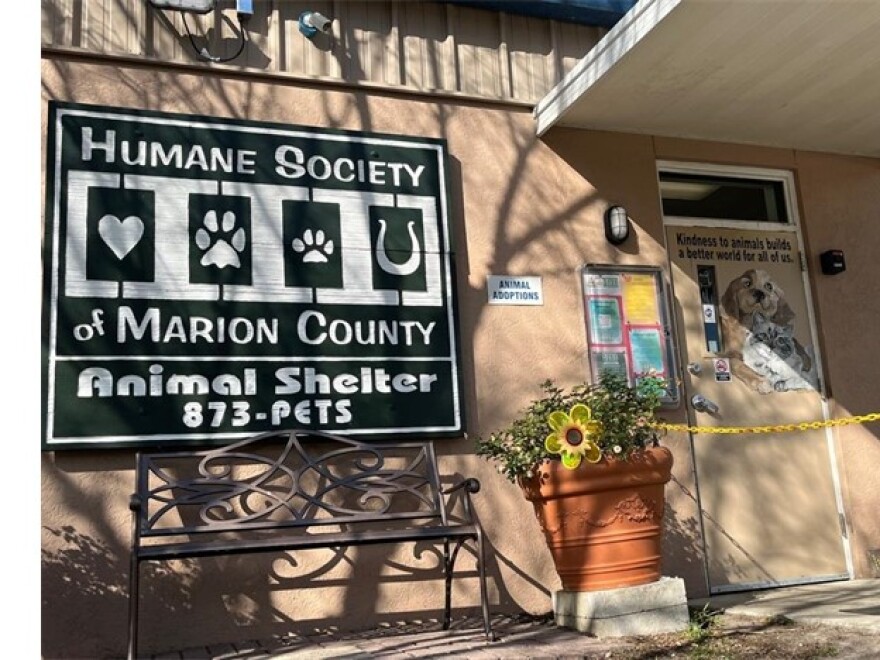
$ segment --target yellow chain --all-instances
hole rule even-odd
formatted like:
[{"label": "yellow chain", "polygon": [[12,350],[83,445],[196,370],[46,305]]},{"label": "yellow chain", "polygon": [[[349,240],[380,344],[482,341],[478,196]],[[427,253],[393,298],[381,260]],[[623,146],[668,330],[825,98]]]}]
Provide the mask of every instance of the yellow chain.
[{"label": "yellow chain", "polygon": [[689,426],[685,424],[655,423],[655,428],[671,431],[678,431],[705,434],[743,434],[778,433],[810,430],[876,421],[880,420],[880,412],[851,417],[828,420],[763,426],[728,427],[698,426]]}]

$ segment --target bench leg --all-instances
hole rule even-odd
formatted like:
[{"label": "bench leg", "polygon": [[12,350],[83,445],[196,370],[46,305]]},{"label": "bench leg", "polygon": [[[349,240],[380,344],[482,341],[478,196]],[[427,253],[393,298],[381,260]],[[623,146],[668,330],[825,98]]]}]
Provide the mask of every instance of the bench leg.
[{"label": "bench leg", "polygon": [[[495,641],[497,638],[491,629],[485,561],[484,545],[481,530],[477,534],[475,541],[481,597],[481,606],[485,633],[489,641]],[[446,584],[446,591],[445,612],[443,630],[449,629],[451,622],[451,587],[455,561],[465,539],[457,541],[450,557],[448,540],[444,542],[444,561]]]},{"label": "bench leg", "polygon": [[139,588],[139,563],[133,551],[131,557],[129,583],[129,606],[128,629],[128,639],[127,660],[134,660],[137,656],[138,616]]},{"label": "bench leg", "polygon": [[454,568],[458,553],[465,539],[458,539],[450,556],[449,549],[449,540],[444,540],[444,559],[445,577],[446,593],[444,623],[443,630],[449,629],[451,622],[451,591]]},{"label": "bench leg", "polygon": [[478,528],[477,533],[477,537],[475,541],[477,553],[479,579],[480,581],[481,603],[485,634],[489,641],[496,641],[497,638],[491,629],[491,623],[490,619],[485,558],[484,546],[482,530]]},{"label": "bench leg", "polygon": [[444,541],[444,553],[443,557],[444,565],[445,589],[445,604],[443,629],[448,630],[451,624],[451,593],[452,571],[452,561],[450,555],[450,545],[448,539]]}]

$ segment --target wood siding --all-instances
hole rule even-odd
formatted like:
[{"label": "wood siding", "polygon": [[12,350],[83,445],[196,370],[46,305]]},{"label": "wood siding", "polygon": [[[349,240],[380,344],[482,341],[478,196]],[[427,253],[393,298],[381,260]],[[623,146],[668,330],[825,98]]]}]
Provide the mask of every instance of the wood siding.
[{"label": "wood siding", "polygon": [[[311,78],[353,84],[361,83],[426,92],[439,92],[534,104],[606,33],[606,29],[475,9],[435,2],[399,1],[372,1],[368,2],[255,0],[255,14],[245,25],[249,40],[243,54],[228,64],[211,64],[198,59],[187,35],[187,23],[199,48],[206,45],[213,56],[228,57],[238,49],[238,26],[233,2],[218,0],[218,10],[204,15],[156,10],[145,0],[41,0],[41,41],[43,48],[80,51],[88,54],[238,70],[299,78]],[[308,8],[334,19],[331,32],[308,39],[298,31],[298,16]]]}]

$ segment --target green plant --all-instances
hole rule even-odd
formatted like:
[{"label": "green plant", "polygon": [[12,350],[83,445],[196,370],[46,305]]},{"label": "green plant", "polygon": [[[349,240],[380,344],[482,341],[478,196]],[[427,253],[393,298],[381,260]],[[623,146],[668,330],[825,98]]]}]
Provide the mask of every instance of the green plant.
[{"label": "green plant", "polygon": [[666,381],[654,375],[643,375],[632,387],[621,375],[602,373],[596,384],[583,383],[566,390],[547,380],[540,385],[542,395],[533,401],[506,427],[476,440],[476,454],[497,463],[499,472],[514,484],[522,477],[530,477],[539,463],[545,460],[562,460],[566,467],[575,468],[584,460],[595,463],[604,457],[628,460],[635,451],[658,444],[655,414],[666,391]]},{"label": "green plant", "polygon": [[766,626],[791,626],[795,624],[794,620],[782,614],[777,614],[769,616],[765,620]]},{"label": "green plant", "polygon": [[711,631],[717,624],[717,617],[721,612],[709,608],[709,603],[706,603],[702,609],[691,609],[688,627],[684,634],[692,643],[699,643],[703,641],[710,635]]}]

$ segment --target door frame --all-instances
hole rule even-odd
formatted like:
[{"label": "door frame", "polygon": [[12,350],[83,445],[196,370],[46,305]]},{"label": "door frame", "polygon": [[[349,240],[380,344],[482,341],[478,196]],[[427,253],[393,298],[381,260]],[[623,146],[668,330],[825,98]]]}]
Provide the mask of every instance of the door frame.
[{"label": "door frame", "polygon": [[[824,366],[803,239],[794,171],[748,166],[723,165],[688,161],[656,160],[658,202],[660,206],[671,298],[675,301],[675,291],[669,247],[665,230],[668,226],[691,227],[704,227],[777,231],[790,233],[794,236],[799,256],[809,328],[814,341],[822,416],[822,421],[828,421],[831,416]],[[663,211],[659,177],[661,172],[772,181],[783,183],[784,199],[789,219],[787,223],[763,222],[672,216],[666,216]],[[796,580],[714,587],[710,583],[709,570],[699,482],[700,475],[697,474],[694,435],[689,433],[692,467],[694,476],[706,587],[710,595],[722,593],[774,588],[795,584],[809,584],[838,580],[838,576],[810,578]],[[840,536],[848,579],[854,579],[854,568],[850,538],[850,528],[844,505],[837,456],[832,427],[825,427],[825,438],[836,507],[840,524]],[[688,393],[683,382],[680,394],[689,425],[694,423],[693,413],[688,403]],[[676,335],[675,344],[678,351],[682,352],[681,337]]]}]

